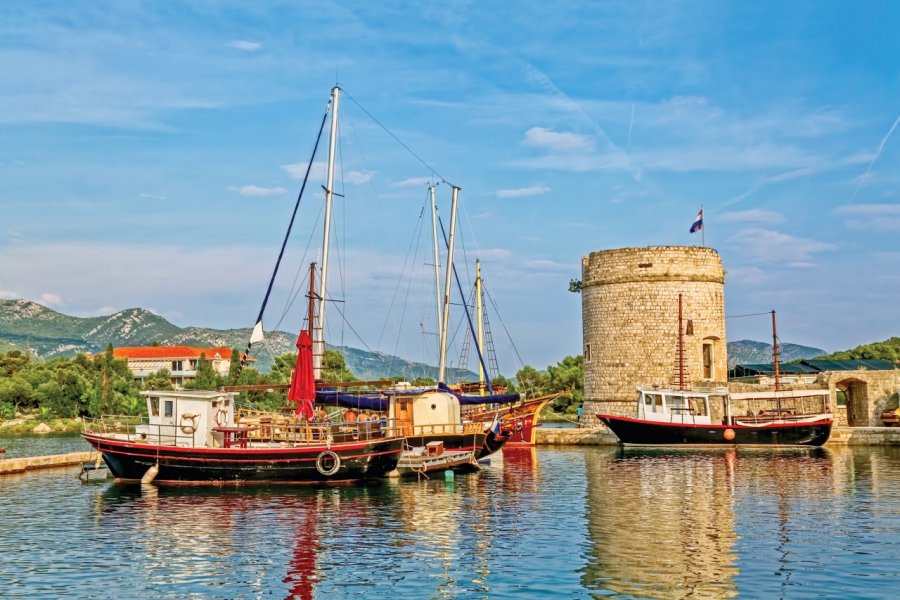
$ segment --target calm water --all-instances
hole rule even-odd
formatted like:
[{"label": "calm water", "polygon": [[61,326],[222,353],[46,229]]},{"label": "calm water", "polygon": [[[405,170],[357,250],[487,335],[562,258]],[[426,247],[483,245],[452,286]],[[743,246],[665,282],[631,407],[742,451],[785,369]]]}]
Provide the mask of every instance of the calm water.
[{"label": "calm water", "polygon": [[370,486],[315,489],[285,487],[195,488],[116,485],[109,481],[81,484],[71,471],[39,471],[0,479],[0,596],[122,598],[590,598],[594,597],[707,598],[892,598],[900,588],[900,449],[626,451],[610,448],[541,449],[509,452],[479,473],[446,480],[387,482]]}]

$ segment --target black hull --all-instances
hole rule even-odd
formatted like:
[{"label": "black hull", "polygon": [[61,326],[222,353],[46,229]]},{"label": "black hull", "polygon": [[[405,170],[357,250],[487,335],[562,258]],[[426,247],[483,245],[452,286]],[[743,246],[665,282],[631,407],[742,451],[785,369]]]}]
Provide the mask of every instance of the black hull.
[{"label": "black hull", "polygon": [[[612,430],[623,444],[636,445],[711,445],[722,446],[737,445],[822,446],[830,436],[832,425],[831,421],[820,421],[812,423],[781,423],[755,427],[735,425],[697,425],[655,422],[608,415],[597,415],[600,420]],[[726,439],[727,431],[733,432],[733,439]]]},{"label": "black hull", "polygon": [[488,431],[485,436],[484,442],[481,448],[475,452],[475,458],[480,459],[491,455],[500,450],[510,438],[509,434],[501,431],[498,435],[492,431]]},{"label": "black hull", "polygon": [[[128,443],[83,433],[84,438],[101,453],[112,474],[119,480],[140,480],[152,465],[159,464],[159,470],[154,483],[240,483],[244,482],[291,483],[321,483],[351,481],[380,478],[396,468],[403,445],[402,438],[385,439],[317,446],[286,448],[187,448]],[[334,462],[317,460],[325,452],[332,452],[340,458],[340,465],[331,473]]]}]

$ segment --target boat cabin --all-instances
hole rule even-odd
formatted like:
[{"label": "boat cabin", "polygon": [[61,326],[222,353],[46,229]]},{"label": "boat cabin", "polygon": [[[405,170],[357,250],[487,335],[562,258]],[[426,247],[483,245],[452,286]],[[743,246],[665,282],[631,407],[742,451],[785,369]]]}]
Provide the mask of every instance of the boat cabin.
[{"label": "boat cabin", "polygon": [[686,390],[647,388],[638,388],[637,411],[637,419],[665,422],[693,424],[711,424],[709,398],[710,394]]},{"label": "boat cabin", "polygon": [[454,394],[434,389],[424,390],[414,390],[396,389],[390,391],[389,420],[395,423],[402,435],[459,434],[464,433],[459,400]]},{"label": "boat cabin", "polygon": [[221,447],[228,444],[230,430],[235,428],[235,417],[234,398],[237,394],[232,392],[175,390],[177,391],[142,391],[141,395],[145,397],[147,402],[148,416],[147,422],[136,426],[135,433],[140,440],[159,445],[194,447]]}]

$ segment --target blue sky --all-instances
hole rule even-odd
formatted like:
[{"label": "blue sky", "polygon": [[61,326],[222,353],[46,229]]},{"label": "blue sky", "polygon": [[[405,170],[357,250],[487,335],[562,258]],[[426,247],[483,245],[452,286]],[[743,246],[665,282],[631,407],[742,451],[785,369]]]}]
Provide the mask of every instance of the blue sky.
[{"label": "blue sky", "polygon": [[[331,87],[337,78],[348,93],[342,104],[341,179],[334,231],[341,261],[331,267],[349,326],[330,312],[329,341],[373,348],[433,362],[433,309],[425,253],[430,241],[418,233],[430,172],[363,113],[364,107],[439,174],[462,188],[460,224],[467,258],[481,257],[489,290],[524,361],[541,368],[581,349],[580,297],[567,291],[568,280],[580,276],[580,257],[605,248],[700,243],[687,231],[700,206],[705,205],[706,243],[720,252],[727,270],[727,315],[777,309],[782,340],[838,350],[900,334],[900,175],[900,43],[896,34],[900,5],[893,2],[453,2],[427,3],[209,2],[19,2],[0,6],[0,298],[29,298],[69,314],[88,316],[136,306],[149,308],[178,324],[226,328],[252,325],[299,186],[297,165],[306,162]],[[293,331],[299,326],[299,309],[286,310],[292,279],[318,245],[321,172],[304,204],[265,325]],[[768,320],[729,319],[728,339],[769,339]],[[520,366],[496,316],[492,323],[503,370],[510,375]],[[449,188],[437,188],[443,217],[448,214]]]}]

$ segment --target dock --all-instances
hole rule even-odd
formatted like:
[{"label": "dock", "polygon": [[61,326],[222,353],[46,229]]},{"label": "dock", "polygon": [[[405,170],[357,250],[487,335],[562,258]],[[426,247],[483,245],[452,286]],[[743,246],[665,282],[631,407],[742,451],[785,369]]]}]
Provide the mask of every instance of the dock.
[{"label": "dock", "polygon": [[6,458],[0,459],[0,476],[6,475],[23,473],[31,470],[80,466],[85,462],[94,460],[96,457],[96,453],[86,451],[57,455],[49,455],[28,457],[12,458]]}]

